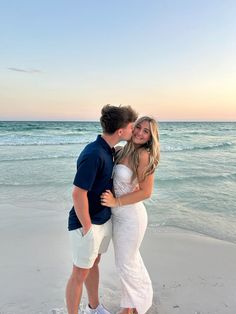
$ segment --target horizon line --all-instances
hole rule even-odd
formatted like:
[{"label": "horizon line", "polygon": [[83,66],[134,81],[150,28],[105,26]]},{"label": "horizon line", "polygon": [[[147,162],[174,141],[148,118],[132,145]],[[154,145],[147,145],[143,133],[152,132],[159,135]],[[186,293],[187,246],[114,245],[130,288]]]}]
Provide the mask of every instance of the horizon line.
[{"label": "horizon line", "polygon": [[[28,120],[0,120],[0,122],[101,122],[98,120],[63,120],[59,119],[57,120],[30,120],[26,119]],[[180,122],[178,123],[185,122],[194,123],[194,122],[198,123],[199,122],[211,122],[234,123],[236,122],[236,120],[157,120],[158,122],[162,122],[166,123],[171,122]]]}]

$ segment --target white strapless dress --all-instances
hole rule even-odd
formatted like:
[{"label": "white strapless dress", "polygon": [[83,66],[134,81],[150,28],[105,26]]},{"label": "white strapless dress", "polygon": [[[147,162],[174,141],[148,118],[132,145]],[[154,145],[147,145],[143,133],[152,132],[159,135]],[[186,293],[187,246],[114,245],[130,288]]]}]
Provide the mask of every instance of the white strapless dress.
[{"label": "white strapless dress", "polygon": [[[140,254],[139,249],[144,236],[147,225],[147,215],[146,210],[142,202],[140,202],[130,205],[126,205],[119,207],[112,208],[113,236],[113,241],[116,265],[121,283],[121,307],[126,308],[136,308],[139,314],[145,314],[152,304],[153,292],[151,281]],[[137,185],[137,180],[131,181],[132,174],[132,170],[123,164],[117,164],[114,168],[114,190],[117,197],[134,191]]]}]

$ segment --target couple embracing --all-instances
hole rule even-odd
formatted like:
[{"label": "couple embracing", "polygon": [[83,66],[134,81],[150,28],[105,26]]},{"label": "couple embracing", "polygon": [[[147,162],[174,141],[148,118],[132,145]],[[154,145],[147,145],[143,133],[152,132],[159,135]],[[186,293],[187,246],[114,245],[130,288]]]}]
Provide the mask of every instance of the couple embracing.
[{"label": "couple embracing", "polygon": [[[151,307],[153,294],[151,281],[143,262],[139,250],[147,225],[147,213],[142,201],[151,196],[154,180],[154,172],[159,160],[159,140],[157,124],[155,120],[149,117],[142,117],[137,120],[137,113],[129,106],[115,106],[107,105],[102,108],[100,121],[103,131],[102,135],[98,135],[97,139],[85,147],[78,159],[73,191],[73,206],[69,215],[69,233],[71,242],[73,259],[73,269],[66,288],[66,298],[68,314],[77,314],[82,294],[83,283],[86,287],[88,296],[88,304],[85,310],[85,314],[111,314],[99,301],[98,291],[99,279],[99,269],[98,265],[102,254],[106,252],[111,238],[114,245],[115,261],[121,285],[121,314],[144,314]],[[115,146],[121,141],[127,141],[126,146]]]}]

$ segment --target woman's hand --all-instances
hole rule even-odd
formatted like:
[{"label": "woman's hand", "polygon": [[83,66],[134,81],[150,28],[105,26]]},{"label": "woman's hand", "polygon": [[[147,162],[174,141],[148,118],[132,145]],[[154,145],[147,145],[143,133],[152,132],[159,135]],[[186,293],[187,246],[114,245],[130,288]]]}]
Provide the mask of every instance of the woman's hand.
[{"label": "woman's hand", "polygon": [[101,199],[101,204],[104,206],[112,207],[116,207],[118,204],[117,199],[115,198],[110,190],[106,190],[103,194],[102,192]]}]

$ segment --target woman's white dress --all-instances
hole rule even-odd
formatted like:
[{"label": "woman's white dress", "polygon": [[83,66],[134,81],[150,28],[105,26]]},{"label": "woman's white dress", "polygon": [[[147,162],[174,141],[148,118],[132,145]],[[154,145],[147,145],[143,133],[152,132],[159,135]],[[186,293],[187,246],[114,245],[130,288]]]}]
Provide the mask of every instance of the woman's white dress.
[{"label": "woman's white dress", "polygon": [[[112,208],[113,236],[113,241],[116,265],[121,283],[121,307],[126,308],[136,308],[139,314],[145,314],[152,304],[153,292],[151,281],[140,254],[139,249],[144,236],[147,225],[147,215],[146,210],[142,202],[137,202],[139,203]],[[114,173],[113,180],[115,195],[118,197],[131,192],[134,191],[137,186],[137,180],[131,181],[133,170],[122,164],[117,164],[114,168]]]}]

